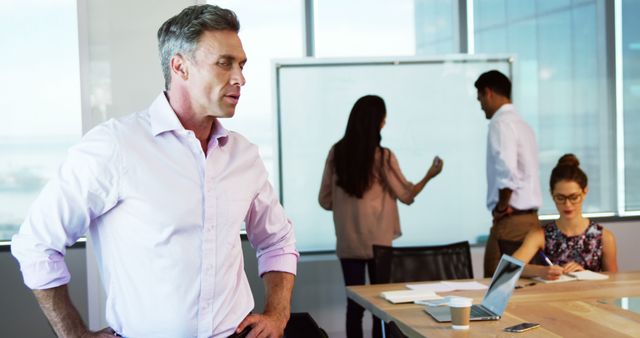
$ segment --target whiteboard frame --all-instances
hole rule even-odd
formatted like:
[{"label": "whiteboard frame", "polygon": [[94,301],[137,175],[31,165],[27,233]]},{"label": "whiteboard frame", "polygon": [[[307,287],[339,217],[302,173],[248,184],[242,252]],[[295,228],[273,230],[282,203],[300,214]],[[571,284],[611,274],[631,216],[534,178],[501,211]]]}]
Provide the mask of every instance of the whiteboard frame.
[{"label": "whiteboard frame", "polygon": [[346,66],[394,65],[452,63],[487,62],[506,62],[509,66],[509,74],[506,74],[510,79],[512,83],[516,83],[517,77],[514,65],[516,61],[516,56],[509,54],[447,54],[449,55],[429,56],[407,56],[385,57],[350,58],[300,58],[278,59],[272,60],[273,96],[273,109],[275,116],[275,135],[276,135],[274,147],[276,154],[274,164],[275,180],[274,185],[278,191],[280,202],[285,207],[285,200],[283,194],[282,147],[282,126],[281,101],[282,93],[280,89],[281,70],[292,68],[306,68]]}]

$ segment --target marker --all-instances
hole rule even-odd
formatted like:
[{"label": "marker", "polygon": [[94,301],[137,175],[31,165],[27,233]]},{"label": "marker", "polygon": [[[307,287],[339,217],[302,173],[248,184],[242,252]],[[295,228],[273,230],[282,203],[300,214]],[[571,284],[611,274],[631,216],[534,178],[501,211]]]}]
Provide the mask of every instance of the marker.
[{"label": "marker", "polygon": [[544,253],[543,251],[539,251],[539,252],[541,256],[549,266],[553,266],[554,265],[550,260]]}]

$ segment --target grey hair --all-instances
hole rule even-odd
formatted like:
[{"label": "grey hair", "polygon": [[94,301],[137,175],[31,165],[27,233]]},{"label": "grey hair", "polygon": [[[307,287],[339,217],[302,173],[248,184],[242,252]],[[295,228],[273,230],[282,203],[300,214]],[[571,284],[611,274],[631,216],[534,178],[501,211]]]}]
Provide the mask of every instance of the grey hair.
[{"label": "grey hair", "polygon": [[201,35],[206,31],[215,30],[229,30],[237,33],[240,29],[240,24],[235,13],[233,11],[213,5],[206,4],[204,5],[196,5],[188,7],[162,24],[157,33],[159,53],[165,82],[165,89],[169,91],[171,78],[170,61],[173,56],[180,53],[185,55],[192,56],[196,49]]}]

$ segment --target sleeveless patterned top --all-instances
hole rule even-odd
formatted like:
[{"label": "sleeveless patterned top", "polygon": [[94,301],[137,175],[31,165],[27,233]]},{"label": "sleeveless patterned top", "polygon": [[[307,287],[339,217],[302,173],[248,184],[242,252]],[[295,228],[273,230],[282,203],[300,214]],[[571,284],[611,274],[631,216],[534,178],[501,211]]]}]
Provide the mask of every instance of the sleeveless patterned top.
[{"label": "sleeveless patterned top", "polygon": [[603,270],[602,263],[602,245],[603,227],[591,221],[584,233],[576,236],[567,236],[560,231],[555,221],[544,226],[545,242],[544,253],[555,265],[563,265],[572,261],[580,264],[586,269],[597,272]]}]

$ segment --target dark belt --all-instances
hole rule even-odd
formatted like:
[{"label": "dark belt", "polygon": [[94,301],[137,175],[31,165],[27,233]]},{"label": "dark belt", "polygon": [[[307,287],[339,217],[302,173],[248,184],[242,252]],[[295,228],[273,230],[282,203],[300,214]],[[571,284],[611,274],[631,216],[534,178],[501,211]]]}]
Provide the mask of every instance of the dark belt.
[{"label": "dark belt", "polygon": [[537,213],[538,211],[538,209],[531,209],[521,210],[512,208],[512,213],[511,211],[510,215],[521,215]]}]

